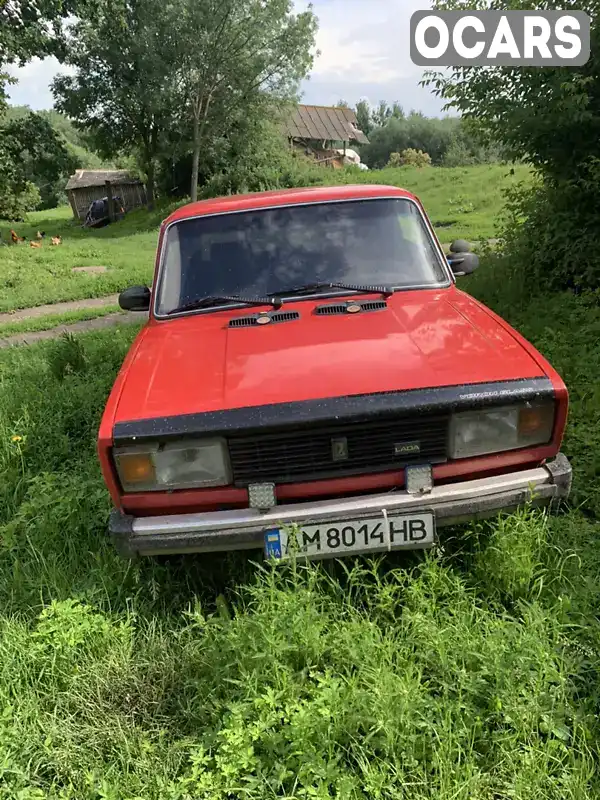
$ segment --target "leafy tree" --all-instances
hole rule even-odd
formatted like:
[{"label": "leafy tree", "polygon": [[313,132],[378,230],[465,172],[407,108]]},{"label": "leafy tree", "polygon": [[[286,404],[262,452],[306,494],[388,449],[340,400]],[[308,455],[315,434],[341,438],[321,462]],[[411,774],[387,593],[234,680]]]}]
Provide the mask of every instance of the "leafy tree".
[{"label": "leafy tree", "polygon": [[448,147],[441,160],[441,165],[447,167],[457,167],[488,163],[497,163],[508,159],[503,145],[493,141],[482,142],[476,131],[473,131],[469,120],[461,120],[454,131]]},{"label": "leafy tree", "polygon": [[[270,111],[259,104],[232,110],[227,119],[227,125],[218,130],[215,124],[205,137],[199,157],[198,180],[199,187],[211,181],[214,176],[240,174],[250,171],[263,172],[268,153],[274,164],[279,163],[282,151],[289,153],[289,148],[279,129],[273,142],[275,126]],[[174,127],[165,140],[164,152],[159,161],[159,186],[164,193],[180,197],[189,197],[193,155],[191,143],[191,127],[185,119],[183,124]]]},{"label": "leafy tree", "polygon": [[[0,66],[17,63],[22,65],[34,57],[53,55],[60,57],[64,54],[64,31],[63,22],[66,17],[85,7],[86,0],[0,0]],[[15,81],[6,73],[0,70],[0,114],[6,107],[6,85]]]},{"label": "leafy tree", "polygon": [[2,129],[5,125],[3,120],[7,107],[6,85],[15,82],[1,69],[3,65],[15,63],[23,64],[34,56],[61,55],[64,42],[62,22],[67,15],[82,7],[85,0],[0,0],[0,196],[5,212],[20,216],[23,208],[33,202],[34,192],[26,190],[22,171],[12,160],[15,130],[8,134]]},{"label": "leafy tree", "polygon": [[[30,180],[39,190],[40,197],[37,207],[51,208],[67,202],[65,186],[69,176],[77,169],[89,169],[112,168],[116,166],[114,162],[104,160],[90,149],[87,134],[78,131],[70,120],[55,110],[44,110],[35,112],[36,117],[50,124],[52,132],[41,137],[42,153],[33,158],[26,153],[23,162]],[[33,112],[28,106],[10,106],[7,110],[5,118],[7,124],[15,122],[28,120]],[[19,126],[12,126],[16,136],[20,137],[21,133]],[[21,149],[27,151],[26,142],[22,142]]]},{"label": "leafy tree", "polygon": [[[46,109],[34,112],[47,122],[55,133],[63,143],[81,151],[90,150],[90,141],[88,133],[77,128],[70,119],[54,109]],[[12,122],[16,120],[24,119],[32,113],[32,109],[28,106],[9,106],[6,110],[5,118],[7,122]],[[88,158],[97,161],[100,165],[102,162],[95,153],[89,152]]]},{"label": "leafy tree", "polygon": [[358,102],[355,112],[356,112],[358,128],[368,137],[374,125],[371,115],[371,110],[368,101],[363,99]]},{"label": "leafy tree", "polygon": [[378,105],[377,108],[372,111],[372,117],[374,125],[378,127],[383,127],[391,116],[391,109],[386,101],[381,100]]},{"label": "leafy tree", "polygon": [[84,0],[4,0],[0,6],[0,64],[17,62],[24,63],[35,56],[42,57],[49,55],[61,56],[64,45],[64,36],[63,21],[69,15],[84,7]]},{"label": "leafy tree", "polygon": [[25,183],[21,185],[15,183],[12,184],[10,193],[0,194],[0,219],[20,222],[24,220],[27,213],[34,210],[39,206],[40,200],[40,193],[36,186],[32,183]]},{"label": "leafy tree", "polygon": [[[534,166],[557,178],[570,177],[589,153],[600,150],[597,133],[600,110],[600,86],[597,81],[600,64],[600,53],[597,48],[599,29],[594,25],[591,60],[584,67],[538,68],[497,67],[493,68],[457,67],[445,73],[428,73],[424,82],[447,101],[447,107],[457,109],[465,119],[474,121],[481,135],[506,143],[511,157],[520,158],[525,154]],[[470,3],[470,8],[509,10],[521,9],[568,10],[569,6],[586,11],[596,18],[600,10],[600,0],[585,1],[545,0],[538,2],[531,0],[479,0]],[[435,7],[439,10],[451,10],[464,7],[461,0],[436,0]]]},{"label": "leafy tree", "polygon": [[405,115],[402,107],[398,102],[394,102],[390,107],[386,101],[382,100],[372,114],[373,123],[377,126],[382,127],[391,119],[404,119]]},{"label": "leafy tree", "polygon": [[212,173],[202,188],[202,197],[208,197],[243,192],[260,191],[283,188],[291,188],[323,183],[323,168],[315,165],[313,161],[287,147],[276,124],[257,115],[251,123],[241,128],[236,128],[217,149],[218,155],[213,166]]},{"label": "leafy tree", "polygon": [[[511,225],[508,235],[517,261],[526,264],[532,280],[561,287],[575,284],[595,287],[600,285],[600,257],[597,244],[597,217],[600,206],[600,45],[600,0],[496,0],[469,2],[470,8],[508,10],[585,10],[592,18],[591,57],[582,67],[528,68],[495,67],[489,68],[457,67],[446,73],[429,73],[424,81],[474,125],[484,139],[503,143],[510,158],[526,158],[536,169],[542,184],[512,200],[516,219],[525,217],[525,224]],[[437,10],[450,10],[464,7],[460,0],[436,0]]]},{"label": "leafy tree", "polygon": [[58,199],[70,174],[78,167],[79,163],[46,119],[41,115],[31,112],[24,119],[11,123],[7,128],[9,137],[13,140],[12,158],[18,165],[26,181],[35,184],[39,189],[42,207],[53,207],[57,205]]},{"label": "leafy tree", "polygon": [[430,155],[434,164],[440,164],[451,142],[456,130],[460,125],[460,120],[453,118],[440,119],[436,118],[426,118],[422,114],[412,113],[408,116],[401,118],[390,115],[383,127],[375,127],[369,134],[370,144],[361,149],[361,155],[366,164],[374,168],[382,168],[387,164],[392,153],[399,153],[410,148],[423,151]]},{"label": "leafy tree", "polygon": [[[302,154],[287,147],[278,125],[259,114],[238,121],[226,135],[210,141],[210,146],[205,150],[200,165],[199,197],[210,197],[244,192],[296,187],[323,183],[324,170]],[[192,154],[188,153],[173,162],[165,158],[161,165],[160,176],[165,193],[177,196],[188,196]]]},{"label": "leafy tree", "polygon": [[51,110],[41,110],[36,113],[46,119],[53,129],[63,140],[76,147],[89,149],[89,138],[87,133],[76,128],[70,119],[57,111],[53,109]]},{"label": "leafy tree", "polygon": [[153,206],[156,164],[165,135],[177,118],[176,113],[178,96],[173,63],[179,46],[172,24],[171,7],[158,0],[106,0],[90,8],[85,17],[76,21],[70,28],[69,45],[64,62],[75,69],[75,74],[58,76],[53,83],[56,108],[71,118],[81,129],[89,132],[96,149],[104,158],[111,158],[123,152],[135,152],[147,183],[149,208]]},{"label": "leafy tree", "polygon": [[397,120],[391,120],[385,125],[375,127],[370,134],[370,143],[361,149],[361,158],[370,168],[384,168],[393,152],[400,152],[408,148],[410,144],[407,128],[404,122]]},{"label": "leafy tree", "polygon": [[111,169],[116,167],[114,160],[101,158],[93,149],[89,132],[78,130],[68,118],[55,110],[42,110],[37,112],[42,117],[47,120],[66,148],[73,163],[72,169],[97,169],[104,168]]},{"label": "leafy tree", "polygon": [[5,150],[10,164],[13,191],[6,194],[10,197],[14,196],[14,200],[5,200],[7,206],[23,209],[23,202],[21,196],[25,195],[30,203],[35,198],[36,194],[27,188],[31,185],[37,187],[37,201],[35,207],[41,203],[43,207],[54,207],[69,175],[78,166],[78,162],[69,151],[66,144],[42,115],[29,111],[24,115],[18,115],[2,127],[1,132]]},{"label": "leafy tree", "polygon": [[311,49],[314,43],[316,20],[310,8],[302,13],[294,13],[292,0],[172,0],[170,7],[171,23],[179,47],[173,65],[185,115],[191,124],[192,169],[190,194],[193,201],[197,197],[198,171],[202,149],[212,139],[225,135],[231,128],[233,119],[251,109],[273,110],[277,102],[293,95],[300,81],[307,73],[312,63]]}]

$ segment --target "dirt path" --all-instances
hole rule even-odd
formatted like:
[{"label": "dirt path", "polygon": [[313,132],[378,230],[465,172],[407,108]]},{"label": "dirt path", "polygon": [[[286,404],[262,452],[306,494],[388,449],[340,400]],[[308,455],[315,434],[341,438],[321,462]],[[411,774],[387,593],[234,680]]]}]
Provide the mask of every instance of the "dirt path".
[{"label": "dirt path", "polygon": [[17,345],[30,344],[40,341],[58,338],[65,332],[71,332],[75,333],[105,329],[120,324],[129,324],[142,322],[147,318],[147,314],[136,312],[117,312],[89,320],[85,320],[74,323],[58,326],[49,330],[16,334],[0,339],[0,348],[4,348]]},{"label": "dirt path", "polygon": [[8,313],[0,313],[0,324],[23,321],[48,315],[59,314],[74,311],[101,308],[112,305],[118,305],[118,294],[114,294],[109,296],[43,305]]}]

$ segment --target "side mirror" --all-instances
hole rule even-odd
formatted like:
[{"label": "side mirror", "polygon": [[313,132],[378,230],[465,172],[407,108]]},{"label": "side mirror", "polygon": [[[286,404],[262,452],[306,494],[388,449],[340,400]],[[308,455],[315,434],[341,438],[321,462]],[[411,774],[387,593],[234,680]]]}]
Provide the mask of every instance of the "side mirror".
[{"label": "side mirror", "polygon": [[119,296],[119,305],[123,310],[130,311],[148,311],[150,307],[150,289],[146,286],[139,285],[130,287],[122,292]]},{"label": "side mirror", "polygon": [[471,274],[479,267],[479,257],[475,254],[468,252],[462,252],[460,253],[451,253],[448,257],[448,262],[455,276],[459,277]]}]

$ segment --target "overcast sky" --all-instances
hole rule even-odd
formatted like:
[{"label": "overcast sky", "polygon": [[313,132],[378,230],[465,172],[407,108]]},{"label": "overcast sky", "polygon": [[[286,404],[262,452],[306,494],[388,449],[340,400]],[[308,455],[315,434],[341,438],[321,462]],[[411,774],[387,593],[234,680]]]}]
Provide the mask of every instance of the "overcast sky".
[{"label": "overcast sky", "polygon": [[[429,90],[418,86],[423,71],[411,63],[409,52],[409,22],[413,11],[430,8],[431,0],[313,0],[314,10],[320,20],[317,47],[322,53],[315,63],[310,79],[303,84],[303,102],[311,104],[332,105],[342,98],[352,105],[362,98],[368,99],[373,106],[383,99],[391,103],[397,101],[408,111],[415,109],[430,115],[441,114],[442,104]],[[12,74],[19,79],[18,86],[9,87],[11,103],[28,105],[35,110],[51,108],[54,101],[48,87],[52,79],[62,68],[54,59],[34,60],[22,69],[13,69]],[[297,0],[296,5],[299,9],[307,7],[307,0]]]}]

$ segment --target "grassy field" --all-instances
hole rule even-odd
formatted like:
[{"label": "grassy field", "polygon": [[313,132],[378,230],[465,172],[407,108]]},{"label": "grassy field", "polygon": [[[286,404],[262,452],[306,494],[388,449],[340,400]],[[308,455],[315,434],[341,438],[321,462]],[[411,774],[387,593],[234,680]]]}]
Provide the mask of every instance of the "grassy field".
[{"label": "grassy field", "polygon": [[577,469],[572,507],[556,518],[526,510],[510,518],[449,532],[443,547],[421,562],[400,556],[316,566],[273,568],[254,564],[245,556],[188,558],[128,564],[115,555],[105,533],[109,505],[96,462],[95,435],[106,396],[136,329],[130,327],[0,353],[0,798],[67,800],[330,800],[586,800],[600,795],[597,756],[599,742],[600,662],[598,517],[600,513],[600,361],[597,298],[568,295],[522,299],[512,293],[500,264],[491,261],[464,286],[503,314],[540,347],[567,379],[573,402],[565,449]]},{"label": "grassy field", "polygon": [[[30,214],[26,225],[13,223],[0,222],[0,229],[7,240],[9,227],[14,229],[28,240],[35,237],[36,231],[43,230],[48,236],[41,249],[29,248],[28,243],[0,248],[0,313],[49,303],[102,296],[117,292],[134,282],[148,282],[152,276],[158,226],[168,209],[152,214],[142,211],[131,213],[124,221],[99,230],[84,230],[72,221],[72,213],[68,207]],[[81,266],[106,266],[109,271],[103,274],[72,273],[72,268]],[[63,244],[57,247],[49,245],[49,236],[62,236]]]},{"label": "grassy field", "polygon": [[473,242],[483,239],[495,238],[498,225],[505,203],[504,191],[522,182],[529,182],[531,174],[529,168],[524,165],[507,166],[494,164],[459,168],[440,168],[418,169],[409,167],[356,173],[334,173],[342,179],[354,182],[396,185],[412,191],[420,197],[442,243],[447,244],[458,238],[464,238]]},{"label": "grassy field", "polygon": [[[29,240],[40,230],[45,231],[48,238],[41,249],[32,249],[27,245],[0,247],[0,313],[50,303],[103,296],[120,291],[133,283],[148,283],[152,278],[158,224],[171,211],[172,206],[161,208],[151,215],[141,210],[131,214],[123,221],[100,230],[84,230],[73,222],[70,208],[31,213],[25,225],[0,221],[0,228],[4,241],[8,241],[10,227]],[[417,193],[423,202],[444,244],[461,237],[474,240],[494,237],[496,224],[503,206],[503,190],[521,180],[526,180],[529,173],[526,167],[518,167],[512,177],[508,166],[493,165],[456,169],[433,168],[422,170],[407,168],[348,174],[326,172],[327,178],[403,186]],[[109,271],[103,274],[72,273],[72,267],[105,266]],[[48,245],[49,236],[61,235],[64,243],[58,247]]]}]

